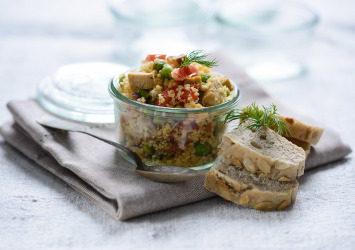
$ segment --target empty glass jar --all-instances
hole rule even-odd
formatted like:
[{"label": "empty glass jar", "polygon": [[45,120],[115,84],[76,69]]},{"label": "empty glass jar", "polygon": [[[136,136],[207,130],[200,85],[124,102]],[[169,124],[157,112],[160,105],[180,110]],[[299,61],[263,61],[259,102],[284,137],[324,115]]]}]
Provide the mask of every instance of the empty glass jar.
[{"label": "empty glass jar", "polygon": [[162,54],[177,55],[182,53],[186,53],[195,49],[201,49],[209,40],[205,38],[209,28],[208,22],[212,20],[212,12],[208,1],[190,0],[153,0],[149,1],[143,0],[109,0],[109,6],[110,10],[113,15],[115,23],[115,48],[117,56],[121,63],[132,66],[144,58],[148,54]]},{"label": "empty glass jar", "polygon": [[245,67],[248,73],[254,78],[261,81],[268,81],[288,79],[299,75],[305,72],[306,66],[307,50],[309,46],[316,26],[319,20],[318,16],[309,8],[299,3],[284,1],[219,1],[219,8],[216,18],[220,28],[219,33],[223,43],[240,64]]}]

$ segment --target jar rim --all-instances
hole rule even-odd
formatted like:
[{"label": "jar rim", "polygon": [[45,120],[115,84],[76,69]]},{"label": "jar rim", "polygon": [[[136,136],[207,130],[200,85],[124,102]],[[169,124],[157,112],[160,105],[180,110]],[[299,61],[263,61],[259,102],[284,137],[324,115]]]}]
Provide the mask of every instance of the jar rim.
[{"label": "jar rim", "polygon": [[[131,24],[143,25],[144,26],[161,27],[178,26],[195,23],[201,22],[213,16],[214,12],[210,5],[207,2],[199,0],[189,1],[186,2],[190,4],[184,4],[177,2],[178,6],[175,6],[177,8],[165,8],[163,6],[160,10],[161,14],[164,14],[163,23],[161,18],[156,19],[157,15],[150,10],[147,6],[141,6],[134,3],[133,7],[134,7],[135,11],[130,11],[130,4],[133,4],[131,0],[125,0],[121,1],[109,0],[108,3],[108,7],[111,13],[117,20],[121,20]],[[160,11],[155,4],[156,12]],[[153,5],[154,3],[147,1],[144,3],[150,3]],[[181,8],[177,10],[179,6]]]},{"label": "jar rim", "polygon": [[231,100],[215,106],[199,108],[178,108],[162,107],[154,105],[147,104],[135,101],[125,96],[117,89],[115,84],[119,81],[119,75],[115,75],[111,80],[108,85],[108,91],[112,98],[116,101],[118,100],[134,106],[139,107],[153,111],[158,111],[162,112],[179,114],[194,113],[202,113],[218,111],[228,110],[232,108],[238,104],[241,98],[241,94],[239,89],[237,85],[236,85],[234,81],[230,80],[235,88],[235,92],[236,96]]}]

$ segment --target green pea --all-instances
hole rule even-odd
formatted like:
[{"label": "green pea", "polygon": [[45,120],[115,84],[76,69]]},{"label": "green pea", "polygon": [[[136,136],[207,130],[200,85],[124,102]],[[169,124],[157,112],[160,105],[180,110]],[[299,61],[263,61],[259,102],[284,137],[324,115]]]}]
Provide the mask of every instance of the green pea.
[{"label": "green pea", "polygon": [[165,64],[162,69],[161,68],[160,74],[163,79],[170,79],[168,80],[172,79],[171,74],[171,73],[173,70],[173,68],[167,64]]},{"label": "green pea", "polygon": [[201,77],[202,82],[205,82],[205,84],[210,77],[211,77],[210,74],[203,74]]},{"label": "green pea", "polygon": [[195,154],[199,156],[203,156],[207,154],[210,150],[210,145],[206,143],[207,144],[203,144],[199,142],[196,142],[194,145],[195,150]]},{"label": "green pea", "polygon": [[154,63],[153,68],[158,71],[159,71],[163,68],[166,63],[164,60],[159,60],[158,62]]},{"label": "green pea", "polygon": [[184,108],[180,105],[177,105],[173,108]]},{"label": "green pea", "polygon": [[143,89],[139,89],[137,92],[139,95],[147,99],[149,96],[149,92],[148,91]]},{"label": "green pea", "polygon": [[126,76],[125,75],[121,75],[123,76],[120,76],[119,81],[119,83],[123,82],[123,80],[124,80]]},{"label": "green pea", "polygon": [[148,155],[153,155],[155,151],[153,147],[148,145],[143,145],[142,149],[143,147],[143,152]]}]

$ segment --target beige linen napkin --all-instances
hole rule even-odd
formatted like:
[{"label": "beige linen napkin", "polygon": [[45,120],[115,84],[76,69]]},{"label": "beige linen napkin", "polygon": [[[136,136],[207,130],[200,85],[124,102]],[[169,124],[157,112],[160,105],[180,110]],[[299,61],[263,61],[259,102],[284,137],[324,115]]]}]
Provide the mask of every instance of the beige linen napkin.
[{"label": "beige linen napkin", "polygon": [[[25,101],[13,101],[8,104],[8,108],[14,118],[14,122],[7,123],[1,127],[0,132],[5,140],[41,166],[54,174],[106,211],[116,219],[123,220],[144,214],[190,203],[205,199],[214,195],[203,188],[204,177],[203,173],[198,178],[182,183],[170,184],[158,183],[145,179],[136,174],[133,165],[122,158],[115,148],[84,134],[60,132],[45,128],[34,122],[44,115],[48,115],[34,99]],[[217,53],[215,57],[219,59],[219,64],[223,66],[219,71],[233,79],[240,87],[242,94],[242,105],[255,101],[259,104],[269,105],[271,103],[277,104],[281,114],[292,115],[296,118],[309,121],[309,118],[295,114],[274,100],[257,84],[253,81],[238,67],[227,58]],[[311,153],[306,163],[306,170],[344,157],[351,152],[350,147],[341,142],[339,135],[327,127],[318,145],[312,148]],[[111,127],[90,126],[87,130],[110,139],[114,139],[114,133]]]}]

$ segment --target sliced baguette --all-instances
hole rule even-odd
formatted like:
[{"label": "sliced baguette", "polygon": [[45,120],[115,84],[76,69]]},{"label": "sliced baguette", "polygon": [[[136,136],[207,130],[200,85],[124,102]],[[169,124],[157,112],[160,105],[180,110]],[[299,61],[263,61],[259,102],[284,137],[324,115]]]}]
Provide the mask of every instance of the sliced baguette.
[{"label": "sliced baguette", "polygon": [[212,167],[207,174],[204,185],[206,189],[217,194],[223,198],[234,202],[238,204],[264,211],[276,209],[277,210],[282,210],[289,206],[295,199],[298,191],[298,183],[295,179],[288,182],[281,182],[274,180],[262,178],[257,174],[252,174],[242,168],[239,168],[229,164],[226,160],[223,159]]},{"label": "sliced baguette", "polygon": [[308,125],[297,120],[293,118],[278,115],[277,117],[282,121],[286,123],[292,135],[290,137],[299,141],[306,142],[314,145],[318,143],[321,137],[324,130],[324,128],[313,126]]},{"label": "sliced baguette", "polygon": [[294,144],[302,148],[302,150],[303,148],[306,154],[306,156],[307,158],[310,152],[311,146],[311,144],[307,142],[301,141],[292,137],[288,137],[286,136],[285,138]]},{"label": "sliced baguette", "polygon": [[304,174],[305,158],[305,151],[301,148],[295,145],[271,129],[267,128],[261,128],[256,131],[253,131],[247,128],[245,123],[245,125],[224,135],[221,143],[219,146],[219,155],[228,160],[231,164],[247,170],[252,173],[261,173],[261,177],[277,180],[281,178],[285,178],[294,179]]}]

